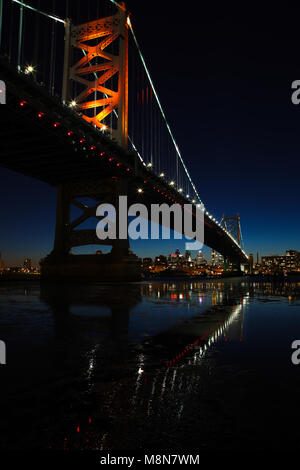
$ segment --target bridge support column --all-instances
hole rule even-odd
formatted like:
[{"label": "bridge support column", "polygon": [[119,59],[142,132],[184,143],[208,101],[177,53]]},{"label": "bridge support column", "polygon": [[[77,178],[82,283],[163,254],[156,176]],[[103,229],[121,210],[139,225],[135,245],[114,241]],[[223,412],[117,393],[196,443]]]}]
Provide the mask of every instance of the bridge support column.
[{"label": "bridge support column", "polygon": [[69,238],[68,234],[70,219],[70,197],[64,185],[60,185],[58,188],[57,193],[56,221],[55,237],[54,248],[54,252],[58,254],[63,254],[67,255],[70,250]]},{"label": "bridge support column", "polygon": [[[58,187],[55,239],[53,252],[41,262],[41,273],[43,278],[54,280],[66,279],[115,281],[139,280],[141,273],[141,264],[138,257],[130,252],[128,236],[123,239],[101,240],[96,235],[96,224],[94,229],[76,229],[83,223],[91,217],[95,218],[97,208],[100,203],[108,203],[113,205],[116,209],[117,236],[119,232],[119,196],[128,194],[128,180],[119,177],[113,176],[107,178],[91,181],[74,181],[63,184]],[[112,246],[111,253],[105,254],[75,255],[70,252],[73,247],[86,245],[107,245]],[[70,210],[72,204],[83,212],[78,217],[70,221]],[[96,202],[91,207],[77,199],[84,197]]]}]

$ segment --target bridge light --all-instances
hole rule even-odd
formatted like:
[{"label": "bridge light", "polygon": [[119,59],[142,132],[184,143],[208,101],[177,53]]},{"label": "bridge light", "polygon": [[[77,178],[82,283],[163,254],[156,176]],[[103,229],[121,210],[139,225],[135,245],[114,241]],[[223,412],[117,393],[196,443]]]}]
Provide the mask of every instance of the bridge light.
[{"label": "bridge light", "polygon": [[162,178],[165,176],[164,173],[161,173],[159,176]]},{"label": "bridge light", "polygon": [[95,150],[96,148],[95,144],[94,146],[93,144],[90,148],[90,150]]},{"label": "bridge light", "polygon": [[57,128],[59,125],[58,121],[57,123],[56,121],[53,125],[53,127]]},{"label": "bridge light", "polygon": [[195,200],[193,198],[192,203],[195,203]]},{"label": "bridge light", "polygon": [[143,189],[142,188],[138,188],[137,192],[141,194],[142,192],[143,194]]},{"label": "bridge light", "polygon": [[77,102],[74,100],[73,100],[69,103],[69,107],[74,108],[77,106]]},{"label": "bridge light", "polygon": [[148,168],[151,168],[152,167],[152,163],[150,161],[147,165]]},{"label": "bridge light", "polygon": [[188,198],[191,196],[187,195],[185,196]]},{"label": "bridge light", "polygon": [[73,131],[69,130],[67,133],[68,136],[71,136],[73,133]]},{"label": "bridge light", "polygon": [[172,180],[170,183],[171,186],[174,186],[175,184],[174,180],[173,182]]},{"label": "bridge light", "polygon": [[104,131],[108,129],[108,126],[104,125],[102,125],[101,130]]},{"label": "bridge light", "polygon": [[105,153],[104,151],[100,153],[101,158],[102,157],[106,154]]},{"label": "bridge light", "polygon": [[183,189],[181,188],[177,191],[181,193],[183,192]]},{"label": "bridge light", "polygon": [[23,99],[20,103],[21,108],[22,107],[26,104],[28,103],[24,100]]},{"label": "bridge light", "polygon": [[33,73],[34,71],[34,67],[30,65],[26,67],[24,72],[26,73],[24,74],[28,74],[26,75]]},{"label": "bridge light", "polygon": [[43,112],[39,112],[38,114],[38,118],[42,118],[44,115],[44,113]]}]

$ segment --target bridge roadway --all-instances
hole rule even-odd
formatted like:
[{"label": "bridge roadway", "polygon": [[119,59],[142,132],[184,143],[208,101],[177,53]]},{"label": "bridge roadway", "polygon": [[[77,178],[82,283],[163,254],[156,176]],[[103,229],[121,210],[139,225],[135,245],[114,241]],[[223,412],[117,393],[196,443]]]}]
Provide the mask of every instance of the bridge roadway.
[{"label": "bridge roadway", "polygon": [[[37,179],[56,187],[62,184],[84,180],[96,183],[99,180],[115,178],[128,181],[126,192],[129,204],[140,202],[150,205],[152,203],[160,204],[164,202],[170,204],[176,203],[183,204],[192,202],[176,191],[162,178],[156,175],[154,171],[143,164],[136,153],[125,149],[86,122],[69,107],[62,104],[59,97],[51,97],[45,88],[26,75],[20,74],[2,57],[0,61],[0,79],[5,81],[7,94],[6,105],[0,105],[0,166]],[[205,213],[205,245],[217,251],[230,261],[243,264],[248,262],[247,256],[222,228]],[[139,195],[137,191],[139,187],[143,187],[143,194]]]}]

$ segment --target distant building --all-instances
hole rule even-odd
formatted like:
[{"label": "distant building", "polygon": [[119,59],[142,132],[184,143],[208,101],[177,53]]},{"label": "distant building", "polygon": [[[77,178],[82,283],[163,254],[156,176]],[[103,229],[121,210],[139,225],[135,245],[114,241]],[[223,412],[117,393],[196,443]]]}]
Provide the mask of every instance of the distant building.
[{"label": "distant building", "polygon": [[154,264],[158,266],[165,266],[165,268],[168,264],[168,261],[166,256],[162,255],[155,257],[155,259]]},{"label": "distant building", "polygon": [[24,268],[30,271],[31,271],[32,267],[32,260],[30,258],[26,258],[24,261],[24,265],[23,263]]},{"label": "distant building", "polygon": [[152,266],[153,262],[152,258],[146,257],[148,258],[143,258],[142,263],[142,267],[145,268],[150,268],[148,267]]},{"label": "distant building", "polygon": [[261,259],[262,268],[267,272],[271,272],[280,270],[288,272],[291,271],[300,271],[300,252],[293,250],[287,250],[285,255],[271,255],[263,256]]},{"label": "distant building", "polygon": [[211,253],[211,266],[220,266],[224,264],[224,260],[223,256],[216,251],[214,250],[212,250]]},{"label": "distant building", "polygon": [[253,271],[253,260],[254,262],[253,258],[253,254],[249,254],[249,270],[251,274]]},{"label": "distant building", "polygon": [[207,263],[202,252],[201,253],[201,249],[197,254],[196,261],[196,265],[199,266],[205,266]]}]

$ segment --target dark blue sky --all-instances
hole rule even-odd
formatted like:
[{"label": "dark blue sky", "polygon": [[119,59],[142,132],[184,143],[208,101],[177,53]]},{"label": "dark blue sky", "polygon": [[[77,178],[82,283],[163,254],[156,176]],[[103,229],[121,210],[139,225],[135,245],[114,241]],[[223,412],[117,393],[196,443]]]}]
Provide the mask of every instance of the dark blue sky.
[{"label": "dark blue sky", "polygon": [[[244,3],[239,10],[228,5],[194,6],[194,2],[177,5],[170,1],[141,2],[130,0],[127,4],[132,13],[132,22],[172,128],[199,193],[209,211],[218,216],[240,214],[244,241],[246,251],[260,254],[281,253],[288,249],[300,249],[299,185],[300,123],[300,107],[291,103],[291,82],[300,78],[298,10],[289,10],[284,4],[264,10]],[[0,168],[0,209],[1,213],[0,250],[8,264],[21,263],[27,255],[36,261],[52,250],[55,215],[55,190],[46,185]],[[148,242],[133,245],[133,249],[142,256],[166,253],[170,250],[170,243]],[[176,242],[172,242],[171,248],[175,249]]]}]

